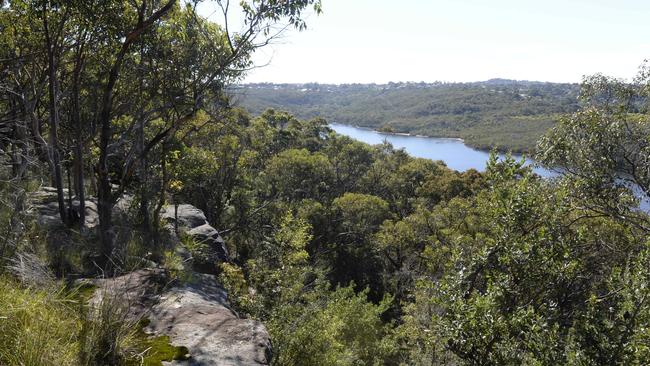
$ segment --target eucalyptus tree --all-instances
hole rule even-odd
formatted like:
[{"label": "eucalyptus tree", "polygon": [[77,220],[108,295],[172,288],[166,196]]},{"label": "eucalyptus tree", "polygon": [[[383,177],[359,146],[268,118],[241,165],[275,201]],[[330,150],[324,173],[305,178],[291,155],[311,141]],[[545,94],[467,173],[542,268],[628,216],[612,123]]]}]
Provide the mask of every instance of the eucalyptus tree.
[{"label": "eucalyptus tree", "polygon": [[566,187],[542,180],[516,162],[511,160],[497,164],[491,161],[486,172],[486,188],[468,199],[453,200],[438,207],[427,226],[437,229],[422,255],[429,268],[423,271],[414,292],[415,302],[406,309],[406,329],[415,330],[416,334],[405,334],[411,344],[422,344],[423,353],[416,358],[440,361],[454,355],[451,364],[486,365],[557,364],[637,364],[648,357],[647,328],[650,324],[650,307],[648,303],[648,241],[643,232],[629,222],[591,215],[580,207],[582,202]]},{"label": "eucalyptus tree", "polygon": [[551,168],[560,168],[565,174],[565,184],[571,187],[573,194],[583,199],[584,207],[596,215],[606,215],[631,222],[648,232],[650,228],[650,223],[647,216],[631,209],[635,206],[633,191],[637,199],[650,200],[650,120],[648,112],[650,92],[650,68],[645,64],[631,83],[598,74],[585,78],[581,90],[582,108],[575,113],[561,118],[556,126],[540,141],[538,149],[538,160]]},{"label": "eucalyptus tree", "polygon": [[[0,20],[2,52],[1,58],[3,73],[1,84],[3,98],[6,102],[6,115],[11,116],[10,122],[13,126],[13,135],[8,137],[13,145],[22,151],[15,157],[14,165],[17,176],[22,176],[26,173],[25,158],[30,141],[38,149],[40,158],[50,165],[52,180],[57,189],[57,195],[61,219],[65,222],[67,217],[64,201],[57,129],[59,122],[58,106],[59,98],[57,65],[65,48],[64,30],[68,16],[58,3],[35,1],[12,1],[9,5],[0,9]],[[43,129],[47,124],[48,140],[43,137]]]}]

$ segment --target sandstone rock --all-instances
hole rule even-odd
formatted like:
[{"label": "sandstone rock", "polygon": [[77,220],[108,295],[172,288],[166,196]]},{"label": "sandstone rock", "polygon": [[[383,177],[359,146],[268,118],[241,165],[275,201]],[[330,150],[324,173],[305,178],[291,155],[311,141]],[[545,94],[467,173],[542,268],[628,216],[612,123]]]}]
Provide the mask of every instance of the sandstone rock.
[{"label": "sandstone rock", "polygon": [[204,214],[200,209],[188,204],[178,205],[177,213],[174,206],[167,206],[161,216],[168,224],[170,230],[174,230],[174,224],[178,219],[178,228],[180,233],[184,233],[192,237],[198,243],[207,250],[201,250],[200,253],[195,253],[194,262],[195,269],[205,273],[214,273],[217,267],[217,263],[229,261],[229,256],[227,248],[223,239],[217,230],[208,223]]},{"label": "sandstone rock", "polygon": [[188,204],[181,204],[177,206],[177,216],[175,213],[175,207],[172,205],[165,207],[164,211],[161,216],[170,223],[174,223],[176,216],[178,217],[178,227],[183,226],[191,229],[208,223],[205,214],[200,209]]},{"label": "sandstone rock", "polygon": [[263,324],[250,319],[240,319],[228,308],[226,291],[218,285],[212,276],[204,274],[196,274],[194,281],[174,288],[164,294],[160,302],[153,307],[150,317],[151,321],[147,329],[155,333],[168,335],[175,343],[189,348],[191,357],[186,361],[173,361],[170,365],[215,365],[224,366],[255,365],[265,365],[269,363],[271,354],[271,345],[268,333]]},{"label": "sandstone rock", "polygon": [[91,303],[98,303],[102,295],[120,296],[126,299],[131,306],[131,317],[148,317],[149,324],[144,331],[154,335],[168,335],[173,345],[187,347],[190,352],[190,359],[183,361],[175,361],[164,363],[168,365],[214,365],[225,366],[268,365],[271,357],[271,344],[268,333],[263,324],[253,320],[239,318],[229,307],[225,290],[218,283],[213,275],[194,273],[189,283],[163,285],[169,282],[161,270],[140,270],[120,277],[93,281],[98,287]]},{"label": "sandstone rock", "polygon": [[99,305],[104,298],[115,298],[128,307],[128,311],[130,319],[139,319],[146,316],[153,305],[159,300],[160,294],[171,283],[168,277],[162,269],[144,269],[135,271],[129,273],[118,277],[97,279],[92,280],[86,279],[78,281],[81,284],[90,283],[97,286],[93,296],[89,301],[89,305]]},{"label": "sandstone rock", "polygon": [[[59,215],[57,199],[57,193],[55,187],[42,187],[39,191],[33,192],[30,196],[31,205],[38,214],[37,219],[37,225],[43,229],[53,228],[62,224]],[[85,218],[84,227],[87,229],[94,229],[99,223],[97,204],[93,199],[85,200]],[[73,198],[72,205],[74,209],[78,210],[80,204],[78,199]],[[67,203],[67,189],[63,189],[66,196],[66,205]]]}]

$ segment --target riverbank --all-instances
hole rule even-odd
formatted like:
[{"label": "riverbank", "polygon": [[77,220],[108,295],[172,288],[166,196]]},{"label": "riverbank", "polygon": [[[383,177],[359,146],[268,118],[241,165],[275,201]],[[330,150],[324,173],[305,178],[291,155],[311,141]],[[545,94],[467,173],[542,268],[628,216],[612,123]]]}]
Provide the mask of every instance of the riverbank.
[{"label": "riverbank", "polygon": [[[477,149],[470,145],[466,144],[464,139],[452,137],[437,137],[419,136],[409,133],[394,132],[390,133],[379,131],[366,127],[360,127],[342,124],[331,123],[329,126],[336,132],[369,144],[379,144],[386,140],[397,148],[402,148],[411,155],[417,157],[443,161],[449,168],[459,171],[465,171],[471,169],[483,171],[490,156],[490,151]],[[558,175],[554,172],[537,166],[532,159],[526,159],[527,164],[533,166],[534,171],[538,174],[545,177],[552,177]],[[520,160],[524,155],[514,153],[513,157]],[[501,158],[505,158],[505,153],[498,153]]]},{"label": "riverbank", "polygon": [[336,125],[347,126],[370,131],[380,134],[384,135],[399,136],[405,136],[425,138],[431,138],[453,140],[459,141],[465,143],[464,139],[457,137],[432,136],[418,134],[414,134],[407,132],[399,132],[377,129],[370,127],[351,124],[332,123],[329,125]]},{"label": "riverbank", "polygon": [[530,156],[532,153],[530,148],[523,148],[511,147],[481,143],[473,138],[472,137],[466,138],[455,136],[446,136],[395,131],[390,129],[375,128],[370,126],[364,126],[352,124],[348,124],[332,123],[334,124],[348,126],[360,129],[371,131],[379,134],[391,136],[402,136],[426,138],[443,139],[458,141],[473,149],[484,152],[489,153],[494,150],[502,154],[512,153],[513,154]]}]

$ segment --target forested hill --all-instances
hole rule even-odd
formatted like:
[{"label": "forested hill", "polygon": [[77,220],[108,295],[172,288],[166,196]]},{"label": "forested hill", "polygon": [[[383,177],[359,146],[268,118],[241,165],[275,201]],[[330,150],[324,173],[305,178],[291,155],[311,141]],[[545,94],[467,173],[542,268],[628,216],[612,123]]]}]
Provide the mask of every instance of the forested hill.
[{"label": "forested hill", "polygon": [[483,149],[497,147],[502,150],[525,151],[533,150],[537,139],[552,126],[558,114],[576,111],[578,107],[577,97],[580,87],[576,84],[568,84],[492,79],[484,82],[464,83],[400,83],[378,84],[276,84],[264,83],[240,85],[230,90],[237,101],[255,115],[268,108],[288,111],[302,118],[322,117],[329,121],[391,131],[443,137],[462,137],[469,145]]}]

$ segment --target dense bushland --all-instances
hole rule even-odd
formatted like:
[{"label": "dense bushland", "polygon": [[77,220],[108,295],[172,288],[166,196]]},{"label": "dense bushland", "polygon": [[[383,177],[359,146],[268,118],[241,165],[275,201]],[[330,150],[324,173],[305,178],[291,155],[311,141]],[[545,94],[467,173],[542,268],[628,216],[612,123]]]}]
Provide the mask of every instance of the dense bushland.
[{"label": "dense bushland", "polygon": [[[1,8],[0,140],[0,364],[126,364],[147,358],[138,325],[126,317],[118,300],[89,308],[75,290],[74,277],[119,274],[144,265],[181,272],[183,268],[161,224],[162,206],[188,202],[202,209],[226,240],[232,260],[214,265],[237,313],[263,321],[272,335],[275,365],[462,364],[472,365],[641,364],[650,357],[649,246],[650,218],[638,208],[638,198],[650,198],[650,127],[647,110],[649,74],[644,68],[633,84],[598,76],[585,80],[579,111],[561,118],[537,146],[539,162],[563,169],[564,177],[544,181],[516,160],[492,158],[485,172],[453,172],[441,162],[415,158],[386,144],[371,146],[334,134],[321,117],[305,121],[272,109],[253,116],[232,106],[224,88],[239,78],[250,64],[250,52],[262,45],[281,19],[302,29],[301,10],[315,1],[244,1],[245,32],[235,34],[199,16],[192,6],[182,7],[175,2],[102,2],[100,11],[88,9],[85,2],[42,2],[12,1]],[[54,185],[60,221],[56,226],[35,225],[33,197],[43,185]],[[84,225],[84,200],[97,198],[99,226],[92,230]],[[133,198],[119,218],[112,209],[124,194]],[[563,96],[553,113],[570,112],[577,106]],[[200,252],[199,244],[188,241],[180,244]],[[171,273],[181,282],[183,273]]]}]

